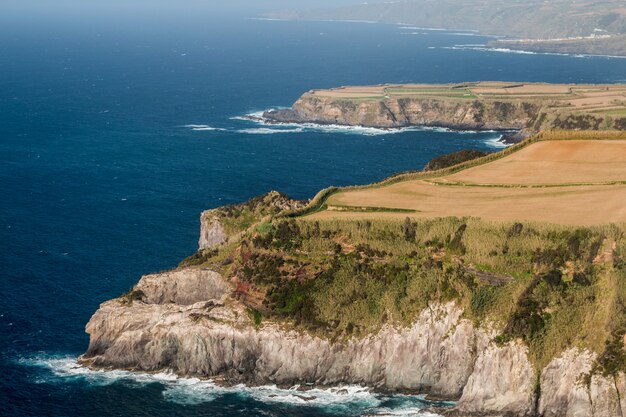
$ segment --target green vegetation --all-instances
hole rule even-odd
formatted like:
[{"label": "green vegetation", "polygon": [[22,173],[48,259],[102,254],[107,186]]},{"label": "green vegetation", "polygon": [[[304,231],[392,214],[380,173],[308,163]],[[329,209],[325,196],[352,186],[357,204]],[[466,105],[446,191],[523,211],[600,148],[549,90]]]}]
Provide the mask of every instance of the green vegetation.
[{"label": "green vegetation", "polygon": [[[490,223],[471,218],[447,218],[416,221],[409,218],[403,220],[330,220],[315,222],[302,219],[279,219],[261,224],[242,235],[240,244],[223,247],[215,258],[208,257],[203,265],[215,267],[261,296],[240,297],[249,306],[252,321],[259,327],[262,319],[285,322],[323,337],[338,339],[369,334],[386,324],[408,326],[429,303],[454,301],[465,310],[466,317],[478,324],[487,321],[496,323],[500,329],[499,342],[520,339],[529,345],[532,359],[539,368],[570,346],[586,347],[599,354],[597,371],[610,373],[626,369],[626,358],[618,347],[626,327],[619,317],[623,317],[626,306],[626,266],[621,260],[621,254],[626,253],[626,239],[622,228],[615,226],[584,228],[515,223]],[[607,242],[615,242],[615,248],[608,257],[600,257],[606,250]],[[225,255],[233,261],[224,266]]]},{"label": "green vegetation", "polygon": [[127,305],[128,306],[132,305],[134,301],[138,301],[142,300],[145,296],[145,294],[140,290],[134,289],[134,287],[133,287],[126,293],[120,296],[118,299],[123,305]]},{"label": "green vegetation", "polygon": [[287,195],[274,191],[263,195],[255,197],[243,203],[223,206],[205,213],[205,216],[216,217],[228,235],[233,235],[249,228],[266,217],[272,217],[283,211],[300,208],[304,206],[305,202],[291,200]]},{"label": "green vegetation", "polygon": [[393,213],[415,213],[418,211],[411,209],[392,208],[380,207],[355,207],[333,206],[332,209],[339,211],[344,211],[364,213],[382,213],[386,212]]},{"label": "green vegetation", "polygon": [[215,250],[201,250],[186,258],[181,262],[180,261],[179,267],[183,268],[186,267],[190,267],[204,264],[206,262],[210,259],[214,258],[218,254],[218,250],[214,249]]},{"label": "green vegetation", "polygon": [[262,323],[263,316],[261,312],[255,309],[248,309],[248,313],[256,328],[257,327],[258,329]]},{"label": "green vegetation", "polygon": [[[385,325],[409,326],[430,303],[455,302],[464,312],[464,317],[478,325],[493,323],[499,331],[496,341],[502,343],[520,339],[528,346],[531,360],[539,370],[569,347],[587,348],[598,355],[593,372],[609,375],[626,370],[626,354],[623,347],[626,328],[626,235],[622,225],[580,227],[514,222],[488,222],[473,218],[447,218],[419,219],[386,213],[364,217],[359,214],[389,211],[410,214],[409,210],[368,207],[350,207],[356,214],[354,219],[316,219],[306,216],[321,210],[349,210],[341,207],[327,207],[328,197],[341,189],[333,187],[322,191],[307,205],[290,203],[284,196],[256,199],[251,203],[212,211],[235,221],[237,234],[217,250],[205,250],[186,259],[180,266],[208,267],[219,271],[233,283],[235,296],[247,307],[251,322],[257,327],[269,322],[275,322],[337,341],[372,334]],[[411,179],[429,180],[497,160],[540,140],[601,139],[626,139],[626,132],[574,132],[552,131],[543,133],[500,152],[465,161],[473,155],[449,155],[434,161],[437,171],[404,173],[371,185],[343,189],[368,189]],[[142,295],[130,293],[122,298],[131,302]]]},{"label": "green vegetation", "polygon": [[473,160],[485,156],[489,153],[485,152],[476,150],[462,150],[453,153],[439,156],[434,158],[428,162],[423,171],[433,171],[442,169],[457,165],[464,162]]}]

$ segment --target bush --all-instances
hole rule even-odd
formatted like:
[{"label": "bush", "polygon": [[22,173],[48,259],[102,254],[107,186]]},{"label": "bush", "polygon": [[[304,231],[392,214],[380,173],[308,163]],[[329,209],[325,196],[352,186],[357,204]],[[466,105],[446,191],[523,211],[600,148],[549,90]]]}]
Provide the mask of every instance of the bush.
[{"label": "bush", "polygon": [[479,158],[488,155],[488,153],[482,151],[474,150],[462,150],[450,154],[446,154],[432,159],[428,162],[424,168],[424,171],[433,171],[450,167],[461,163]]},{"label": "bush", "polygon": [[126,293],[120,296],[120,302],[125,305],[130,306],[132,305],[134,301],[142,301],[145,296],[144,292],[140,290],[138,290],[133,287],[133,288]]}]

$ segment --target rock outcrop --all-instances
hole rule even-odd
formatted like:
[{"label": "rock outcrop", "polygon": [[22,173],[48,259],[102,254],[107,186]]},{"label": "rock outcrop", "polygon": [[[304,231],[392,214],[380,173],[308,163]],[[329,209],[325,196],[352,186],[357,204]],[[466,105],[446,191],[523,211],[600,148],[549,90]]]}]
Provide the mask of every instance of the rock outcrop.
[{"label": "rock outcrop", "polygon": [[620,417],[626,415],[626,403],[623,397],[626,393],[626,379],[624,374],[620,374],[616,377],[596,374],[589,377],[595,356],[587,351],[580,351],[576,349],[570,349],[554,360],[543,370],[540,383],[541,391],[540,400],[538,406],[538,415],[545,417]]},{"label": "rock outcrop", "polygon": [[585,351],[570,350],[551,362],[540,374],[540,397],[536,386],[537,376],[528,358],[527,348],[517,341],[498,346],[493,340],[496,333],[493,329],[475,327],[454,303],[432,305],[421,313],[412,326],[405,328],[385,327],[373,336],[338,343],[269,323],[255,326],[244,305],[230,297],[228,284],[217,272],[201,269],[185,269],[176,271],[144,276],[132,291],[138,295],[131,301],[124,297],[103,303],[85,328],[91,337],[89,349],[80,359],[81,364],[100,369],[126,369],[149,372],[167,370],[186,376],[220,379],[226,383],[273,384],[284,386],[303,383],[326,386],[348,383],[366,385],[380,390],[420,392],[443,398],[460,399],[452,414],[464,416],[468,415],[571,417],[604,417],[624,415],[626,379],[622,374],[618,378],[593,376],[588,386],[583,380],[590,369],[594,356]]},{"label": "rock outcrop", "polygon": [[135,287],[135,290],[141,291],[142,297],[142,301],[147,304],[177,304],[183,306],[191,305],[198,302],[213,300],[220,300],[229,292],[229,288],[227,284],[220,275],[213,271],[202,269],[188,269],[144,276]]},{"label": "rock outcrop", "polygon": [[229,236],[242,231],[252,223],[258,221],[267,216],[275,215],[281,212],[302,208],[306,205],[305,201],[294,200],[283,194],[276,191],[272,191],[268,193],[254,198],[244,203],[220,207],[202,212],[200,216],[200,229],[199,250],[212,249],[228,242]]},{"label": "rock outcrop", "polygon": [[527,348],[519,343],[511,343],[501,347],[491,343],[483,347],[475,363],[474,370],[464,389],[463,393],[457,407],[461,412],[472,413],[482,413],[488,411],[497,411],[506,415],[519,416],[531,416],[534,412],[535,397],[533,387],[535,379],[535,372],[528,358]]},{"label": "rock outcrop", "polygon": [[[484,82],[460,84],[397,85],[353,86],[322,90],[312,90],[304,94],[288,109],[269,110],[258,120],[267,123],[313,123],[327,125],[362,126],[376,128],[432,127],[459,130],[496,130],[503,132],[503,140],[507,143],[514,143],[545,130],[626,130],[626,118],[614,117],[607,113],[623,102],[624,92],[620,86],[600,85],[592,86],[557,84],[536,84]],[[589,92],[598,88],[599,96]]]},{"label": "rock outcrop", "polygon": [[291,330],[285,330],[271,322],[256,329],[244,306],[226,295],[226,283],[219,274],[208,270],[188,269],[143,277],[133,290],[142,292],[141,298],[129,303],[124,300],[111,300],[102,305],[86,327],[92,341],[88,350],[81,359],[83,363],[100,368],[127,368],[143,371],[171,370],[181,375],[205,377],[219,377],[230,383],[294,385],[299,382],[327,386],[344,383],[362,384],[381,389],[424,392],[447,398],[459,398],[474,368],[477,339],[486,344],[489,337],[484,333],[478,333],[471,323],[461,317],[462,311],[453,304],[435,305],[423,312],[413,326],[403,329],[386,327],[377,334],[364,339],[355,339],[341,344]]},{"label": "rock outcrop", "polygon": [[209,210],[202,213],[200,217],[200,229],[199,248],[200,250],[207,249],[211,249],[224,243],[229,239],[223,226],[220,222],[219,218],[213,211]]}]

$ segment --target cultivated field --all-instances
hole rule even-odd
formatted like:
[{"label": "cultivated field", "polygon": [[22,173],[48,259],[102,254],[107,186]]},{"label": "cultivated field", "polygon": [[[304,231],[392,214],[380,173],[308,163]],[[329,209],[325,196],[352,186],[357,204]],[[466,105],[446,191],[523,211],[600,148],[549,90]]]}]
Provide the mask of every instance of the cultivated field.
[{"label": "cultivated field", "polygon": [[308,217],[315,219],[342,218],[382,218],[470,216],[499,221],[542,221],[560,224],[584,225],[626,222],[626,140],[557,140],[553,141],[539,141],[505,157],[449,175],[398,182],[390,185],[343,191],[331,195],[327,201],[327,209]]},{"label": "cultivated field", "polygon": [[626,109],[626,85],[551,84],[539,83],[478,82],[459,84],[417,84],[362,86],[353,86],[324,90],[313,90],[307,94],[316,96],[350,100],[380,100],[386,98],[419,97],[427,97],[441,99],[473,99],[507,101],[526,100],[539,101],[554,110],[581,112],[590,111],[599,112]]},{"label": "cultivated field", "polygon": [[569,141],[551,141],[539,142],[489,164],[468,169],[441,179],[441,182],[457,182],[465,184],[501,184],[508,185],[527,184],[545,185],[556,184],[596,184],[613,182],[626,181],[626,141],[620,140],[610,141],[573,140]]}]

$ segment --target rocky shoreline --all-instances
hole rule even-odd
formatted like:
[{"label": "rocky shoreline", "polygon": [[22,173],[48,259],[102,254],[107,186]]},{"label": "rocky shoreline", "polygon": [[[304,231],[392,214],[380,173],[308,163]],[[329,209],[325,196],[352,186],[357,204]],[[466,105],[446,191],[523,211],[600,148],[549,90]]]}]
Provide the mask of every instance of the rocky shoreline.
[{"label": "rocky shoreline", "polygon": [[[496,340],[499,330],[494,324],[484,323],[479,326],[464,317],[463,310],[453,302],[429,304],[409,327],[384,326],[376,333],[365,337],[334,341],[298,330],[286,322],[256,322],[248,307],[237,298],[234,284],[213,269],[186,267],[174,271],[144,276],[128,294],[102,304],[85,328],[90,335],[89,349],[78,361],[91,369],[122,369],[141,372],[170,371],[180,376],[210,379],[226,385],[245,384],[251,386],[273,384],[280,386],[334,387],[344,384],[362,385],[381,392],[427,394],[435,398],[457,401],[455,407],[432,410],[449,416],[550,417],[608,417],[626,415],[626,375],[607,376],[591,373],[596,354],[574,348],[567,350],[538,372],[531,363],[528,349],[519,339],[500,344]],[[202,236],[211,236],[220,220],[205,213],[202,217]],[[200,245],[209,250],[224,243],[222,236],[218,240],[200,239]]]},{"label": "rocky shoreline", "polygon": [[304,95],[289,109],[268,110],[257,120],[269,124],[305,124],[353,126],[382,129],[398,129],[414,127],[442,128],[454,131],[494,131],[503,134],[502,142],[508,144],[517,143],[533,135],[535,132],[527,127],[530,117],[521,113],[523,109],[514,109],[515,113],[505,119],[483,119],[477,115],[485,112],[482,104],[470,103],[461,108],[457,105],[433,100],[392,100],[376,103],[363,103],[357,107],[341,104],[330,100]]},{"label": "rocky shoreline", "polygon": [[501,134],[500,143],[507,145],[518,143],[534,134],[526,129],[514,128],[482,128],[469,124],[459,124],[439,122],[417,125],[407,124],[390,126],[386,125],[343,124],[322,119],[309,119],[302,117],[299,113],[292,109],[272,109],[264,112],[262,117],[249,117],[250,120],[270,125],[279,125],[312,124],[322,126],[340,126],[353,127],[372,128],[385,130],[400,129],[416,127],[435,128],[446,129],[452,132],[466,132],[470,131],[483,132],[493,132]]},{"label": "rocky shoreline", "polygon": [[272,323],[256,326],[243,305],[231,297],[228,283],[217,272],[200,269],[184,269],[166,273],[146,276],[135,286],[131,295],[103,303],[86,327],[91,337],[89,348],[78,362],[93,369],[122,369],[145,372],[170,371],[185,377],[213,378],[227,385],[244,384],[255,386],[270,384],[287,387],[303,384],[313,387],[329,387],[345,384],[364,385],[383,392],[426,393],[439,399],[458,400],[453,410],[441,409],[436,411],[455,416],[521,416],[564,417],[577,416],[606,417],[623,415],[626,410],[626,376],[609,377],[594,375],[585,383],[595,357],[590,352],[569,349],[543,369],[539,377],[531,364],[526,346],[516,341],[500,345],[493,340],[498,331],[487,326],[477,327],[463,317],[463,311],[453,303],[430,305],[409,328],[384,327],[377,335],[337,343],[291,329],[283,324]]}]

